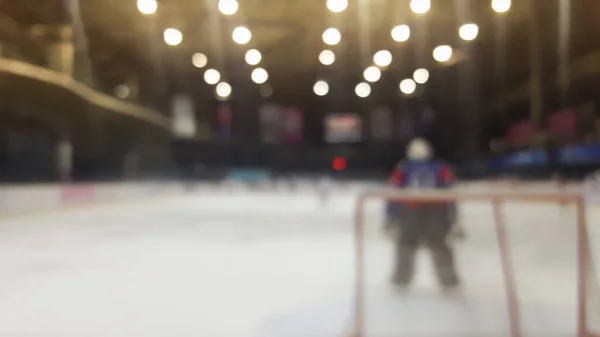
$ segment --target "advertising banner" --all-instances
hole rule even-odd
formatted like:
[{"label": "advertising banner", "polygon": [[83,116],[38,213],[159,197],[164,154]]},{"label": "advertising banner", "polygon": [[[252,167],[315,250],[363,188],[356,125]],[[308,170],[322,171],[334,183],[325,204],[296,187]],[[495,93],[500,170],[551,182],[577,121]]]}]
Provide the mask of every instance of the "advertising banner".
[{"label": "advertising banner", "polygon": [[509,129],[507,136],[507,141],[512,144],[516,144],[527,143],[533,140],[534,134],[535,129],[532,123],[528,119],[520,122],[513,124]]},{"label": "advertising banner", "polygon": [[172,132],[175,137],[182,138],[193,138],[196,134],[196,120],[193,101],[190,96],[181,94],[174,97],[171,102],[172,126]]},{"label": "advertising banner", "polygon": [[489,164],[491,168],[498,169],[503,169],[525,167],[539,166],[543,166],[548,164],[548,156],[545,150],[541,149],[530,150],[520,151],[497,157],[491,160]]},{"label": "advertising banner", "polygon": [[392,129],[393,125],[392,116],[392,112],[389,108],[384,107],[373,110],[371,113],[371,139],[374,141],[387,141],[391,140],[392,136]]},{"label": "advertising banner", "polygon": [[268,144],[276,144],[281,142],[281,132],[283,121],[283,117],[281,113],[282,108],[280,106],[272,104],[265,104],[261,106],[259,112],[259,116],[260,136],[261,142]]},{"label": "advertising banner", "polygon": [[87,203],[94,201],[96,197],[94,187],[91,185],[74,185],[70,186],[60,187],[60,192],[61,204],[66,205],[74,204]]},{"label": "advertising banner", "polygon": [[295,107],[286,107],[280,111],[283,113],[283,122],[282,137],[285,142],[299,142],[302,140],[303,126],[303,117],[302,112],[299,108]]},{"label": "advertising banner", "polygon": [[577,111],[573,108],[569,108],[557,112],[551,113],[548,117],[547,130],[549,136],[554,137],[562,138],[567,137],[571,137],[576,135],[578,127],[577,118]]},{"label": "advertising banner", "polygon": [[361,141],[362,137],[362,121],[358,115],[354,113],[331,113],[325,117],[325,141],[329,143],[352,143]]},{"label": "advertising banner", "polygon": [[600,163],[600,143],[594,143],[592,144],[586,144],[570,146],[565,147],[558,149],[557,156],[560,163],[567,164],[573,164],[596,163]]},{"label": "advertising banner", "polygon": [[220,105],[217,110],[217,131],[216,133],[219,139],[224,140],[228,140],[231,138],[232,116],[232,110],[230,106],[226,105]]}]

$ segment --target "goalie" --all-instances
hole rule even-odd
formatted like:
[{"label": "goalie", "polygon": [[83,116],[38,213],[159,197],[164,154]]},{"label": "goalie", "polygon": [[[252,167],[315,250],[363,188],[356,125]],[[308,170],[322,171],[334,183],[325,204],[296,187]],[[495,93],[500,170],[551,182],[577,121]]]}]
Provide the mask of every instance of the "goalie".
[{"label": "goalie", "polygon": [[[395,267],[393,281],[396,285],[403,286],[410,284],[414,273],[415,255],[418,247],[423,244],[428,247],[432,255],[437,276],[443,287],[453,287],[458,285],[459,281],[456,273],[453,250],[448,243],[448,237],[451,233],[456,221],[456,205],[452,202],[429,202],[420,204],[401,202],[389,202],[386,208],[387,218],[386,225],[393,234],[396,245]],[[428,142],[423,139],[414,139],[409,144],[407,150],[407,161],[400,162],[394,170],[391,181],[394,187],[405,189],[438,189],[451,187],[454,179],[451,168],[443,162],[432,159],[432,151]]]}]

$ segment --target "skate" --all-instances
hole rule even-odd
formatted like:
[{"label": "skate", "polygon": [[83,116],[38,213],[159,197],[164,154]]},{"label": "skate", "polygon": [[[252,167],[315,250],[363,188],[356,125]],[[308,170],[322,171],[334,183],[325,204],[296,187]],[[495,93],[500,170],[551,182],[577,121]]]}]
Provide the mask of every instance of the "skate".
[{"label": "skate", "polygon": [[452,226],[450,233],[451,238],[458,241],[462,241],[466,239],[466,233],[463,226],[459,223],[454,223]]},{"label": "skate", "polygon": [[395,272],[392,278],[392,283],[397,287],[401,289],[403,288],[407,288],[410,284],[412,279],[412,275],[405,271],[404,272],[398,271],[396,272]]},{"label": "skate", "polygon": [[435,252],[432,252],[434,260],[435,269],[437,276],[439,282],[443,289],[448,291],[458,287],[460,284],[459,280],[454,264],[454,260],[452,251],[439,251]]},{"label": "skate", "polygon": [[444,291],[451,291],[459,287],[460,283],[458,277],[454,268],[452,267],[444,267],[437,270],[438,278],[441,285]]}]

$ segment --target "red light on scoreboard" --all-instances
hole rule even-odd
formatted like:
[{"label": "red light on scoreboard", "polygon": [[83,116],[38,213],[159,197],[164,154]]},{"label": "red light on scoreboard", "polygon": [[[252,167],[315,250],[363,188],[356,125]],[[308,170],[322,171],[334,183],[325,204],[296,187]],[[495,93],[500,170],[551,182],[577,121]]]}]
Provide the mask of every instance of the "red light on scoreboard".
[{"label": "red light on scoreboard", "polygon": [[346,163],[346,159],[342,157],[335,157],[332,161],[332,168],[337,171],[340,171],[345,169],[347,164]]}]

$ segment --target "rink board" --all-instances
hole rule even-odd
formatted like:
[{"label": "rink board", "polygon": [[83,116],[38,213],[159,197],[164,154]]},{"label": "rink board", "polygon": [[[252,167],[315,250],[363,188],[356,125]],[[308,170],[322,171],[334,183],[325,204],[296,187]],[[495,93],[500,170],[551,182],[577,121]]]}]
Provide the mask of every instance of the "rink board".
[{"label": "rink board", "polygon": [[[81,336],[171,336],[176,335],[231,336],[341,336],[351,331],[354,294],[354,254],[353,211],[358,189],[332,192],[326,204],[315,190],[250,192],[242,190],[222,192],[205,190],[137,203],[2,220],[0,230],[0,335]],[[418,273],[412,291],[401,293],[389,285],[392,251],[390,240],[381,233],[381,202],[367,204],[366,220],[367,292],[366,328],[369,336],[508,336],[506,302],[489,203],[466,203],[460,207],[469,240],[457,244],[458,260],[464,283],[463,292],[443,296],[430,272],[431,264],[426,252],[419,255]],[[505,208],[509,224],[509,237],[514,258],[525,336],[574,336],[576,313],[575,241],[574,210],[570,208],[512,204]],[[600,211],[594,207],[589,213],[592,246],[599,246]]]}]

